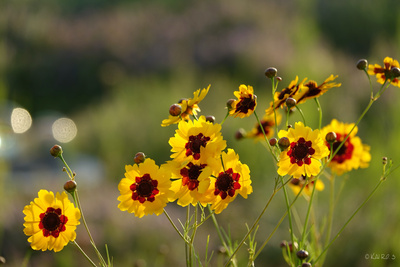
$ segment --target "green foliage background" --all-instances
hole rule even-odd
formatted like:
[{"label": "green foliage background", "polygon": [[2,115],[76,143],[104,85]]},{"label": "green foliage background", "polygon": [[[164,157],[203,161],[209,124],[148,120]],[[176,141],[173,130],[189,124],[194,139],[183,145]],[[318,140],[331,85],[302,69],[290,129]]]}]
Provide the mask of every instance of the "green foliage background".
[{"label": "green foliage background", "polygon": [[[117,209],[118,183],[124,174],[124,165],[132,164],[134,153],[141,151],[161,164],[170,158],[168,140],[174,133],[176,126],[162,128],[159,123],[168,116],[168,107],[183,97],[191,97],[195,90],[211,85],[211,90],[200,105],[204,115],[214,115],[219,123],[225,115],[225,104],[241,83],[252,85],[258,97],[258,114],[262,114],[271,101],[270,84],[263,74],[265,68],[275,66],[283,80],[278,88],[288,85],[296,76],[322,82],[331,74],[338,74],[342,87],[333,89],[320,98],[324,113],[323,124],[328,124],[332,118],[353,123],[369,101],[368,79],[354,67],[358,59],[367,58],[370,63],[380,63],[387,56],[399,59],[400,30],[399,2],[395,0],[361,1],[288,0],[284,1],[239,0],[195,1],[83,0],[59,1],[1,0],[0,5],[0,99],[1,103],[0,192],[0,255],[5,257],[9,266],[79,266],[87,263],[72,244],[59,253],[31,251],[23,232],[23,207],[36,197],[40,188],[59,192],[67,178],[61,171],[61,163],[52,159],[47,150],[56,143],[50,132],[50,120],[62,116],[72,118],[78,126],[78,135],[71,143],[62,144],[65,158],[76,172],[84,210],[98,246],[107,243],[116,266],[184,266],[184,246],[164,216],[152,216],[139,219]],[[400,254],[398,174],[394,173],[362,211],[356,217],[329,251],[325,266],[399,266]],[[395,164],[400,162],[398,147],[399,120],[398,111],[399,88],[391,87],[373,107],[359,126],[359,135],[364,143],[371,145],[372,162],[370,168],[351,172],[337,180],[347,180],[336,210],[334,234],[377,182],[380,176],[382,155],[393,159]],[[245,232],[245,223],[251,224],[272,191],[275,170],[270,157],[264,147],[249,140],[235,141],[234,134],[238,128],[251,129],[256,121],[254,117],[242,120],[229,118],[223,126],[223,135],[229,146],[239,153],[242,162],[249,165],[255,190],[248,200],[237,199],[218,218],[225,228],[229,227],[234,238],[241,239]],[[257,261],[259,266],[285,266],[279,248],[280,241],[289,237],[286,224],[282,226]],[[33,126],[28,132],[20,135],[12,134],[9,119],[10,107],[24,107],[33,115]],[[283,196],[278,195],[261,222],[258,241],[262,243],[285,210]],[[202,255],[207,234],[211,235],[210,249],[218,250],[219,242],[211,225],[205,224],[197,235],[197,246]],[[305,103],[302,108],[312,127],[317,128],[317,113],[314,103]],[[366,260],[364,256],[371,253],[396,255],[396,261]],[[183,218],[185,210],[172,202],[166,209],[175,218]],[[318,215],[326,211],[327,191],[318,195]],[[79,227],[77,242],[91,252],[83,227]],[[298,211],[301,217],[306,201],[298,201]],[[212,259],[216,265],[221,257],[216,251]],[[295,113],[291,123],[301,118]]]}]

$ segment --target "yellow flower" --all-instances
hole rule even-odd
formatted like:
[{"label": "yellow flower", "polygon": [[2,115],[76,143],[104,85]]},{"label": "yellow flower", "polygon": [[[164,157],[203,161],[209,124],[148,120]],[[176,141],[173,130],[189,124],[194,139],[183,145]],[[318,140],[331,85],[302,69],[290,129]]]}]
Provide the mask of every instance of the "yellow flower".
[{"label": "yellow flower", "polygon": [[207,203],[203,201],[205,192],[209,187],[210,183],[211,169],[205,164],[186,162],[168,161],[165,167],[171,175],[172,180],[173,178],[171,189],[176,194],[169,200],[172,201],[178,199],[177,203],[183,207],[191,204],[195,207],[199,201],[205,207]]},{"label": "yellow flower", "polygon": [[269,107],[266,111],[267,114],[272,114],[274,110],[274,108],[277,109],[281,106],[282,108],[286,101],[289,97],[293,97],[304,85],[303,84],[307,78],[306,78],[298,84],[298,76],[296,76],[295,80],[294,80],[290,83],[288,87],[284,88],[281,92],[275,92],[274,97],[274,101],[271,102]]},{"label": "yellow flower", "polygon": [[121,195],[117,198],[121,203],[117,206],[120,210],[129,212],[140,218],[146,215],[153,214],[160,215],[167,203],[169,198],[172,197],[173,193],[170,189],[171,184],[170,175],[163,167],[159,168],[152,159],[147,159],[138,165],[127,165],[126,168],[125,178],[121,180],[118,186]]},{"label": "yellow flower", "polygon": [[[260,122],[264,129],[265,134],[268,139],[272,138],[274,135],[275,118],[274,113],[270,114],[265,113],[264,117],[260,120]],[[256,141],[259,141],[264,140],[264,135],[260,126],[257,122],[254,127],[251,131],[246,134],[246,137],[251,138],[255,138]],[[279,125],[281,121],[282,117],[280,113],[277,113],[277,124]]]},{"label": "yellow flower", "polygon": [[319,173],[321,165],[320,160],[321,159],[329,155],[329,151],[322,138],[319,130],[313,130],[309,127],[304,126],[302,122],[297,122],[294,128],[290,128],[288,131],[282,130],[278,133],[279,138],[286,137],[289,139],[290,145],[288,148],[281,152],[277,171],[279,175],[283,176],[288,174],[293,176],[294,178],[298,178],[302,176],[307,176],[316,175]]},{"label": "yellow flower", "polygon": [[247,86],[243,84],[239,86],[239,91],[235,91],[234,94],[238,99],[233,102],[229,111],[229,114],[235,117],[239,117],[242,118],[250,116],[254,111],[257,105],[257,97],[258,96],[254,95],[253,88],[252,86]]},{"label": "yellow flower", "polygon": [[325,186],[323,182],[319,179],[316,181],[311,177],[310,177],[308,182],[306,185],[306,179],[303,175],[298,179],[293,177],[291,181],[290,180],[289,186],[292,190],[295,195],[298,195],[302,187],[304,187],[302,194],[305,196],[311,196],[314,186],[316,186],[314,190],[320,191],[324,190]]},{"label": "yellow flower", "polygon": [[74,207],[73,203],[70,202],[66,193],[62,192],[61,194],[57,192],[54,198],[54,193],[46,190],[40,190],[38,193],[38,198],[36,198],[28,205],[24,207],[23,213],[25,214],[24,221],[24,233],[29,236],[28,240],[34,250],[54,250],[54,252],[61,251],[70,241],[74,241],[76,237],[75,227],[79,225],[80,213],[79,209]]},{"label": "yellow flower", "polygon": [[169,115],[168,119],[163,120],[161,126],[165,127],[174,124],[178,123],[182,120],[189,120],[189,115],[197,115],[197,112],[200,112],[200,109],[198,105],[204,98],[207,94],[209,90],[211,85],[208,86],[208,87],[201,90],[199,89],[193,93],[194,97],[191,99],[183,99],[179,101],[178,105],[182,106],[181,107],[181,114],[177,116],[175,116]]},{"label": "yellow flower", "polygon": [[220,159],[213,159],[209,160],[210,166],[213,171],[216,178],[215,180],[211,182],[209,190],[205,193],[208,197],[211,208],[217,214],[221,212],[227,207],[229,203],[233,201],[239,193],[245,200],[248,195],[252,193],[253,191],[251,184],[249,167],[245,164],[242,164],[239,160],[239,156],[235,153],[233,149],[228,149],[228,153],[222,152],[221,156],[222,158],[222,164]]},{"label": "yellow flower", "polygon": [[339,83],[331,82],[334,80],[338,77],[338,75],[334,76],[335,75],[330,75],[323,83],[319,85],[314,81],[311,80],[306,83],[304,83],[304,86],[292,97],[297,101],[297,105],[303,103],[308,99],[316,98],[320,96],[326,92],[331,88],[335,87],[339,87],[342,85]]},{"label": "yellow flower", "polygon": [[385,80],[390,80],[391,84],[395,86],[400,87],[400,81],[398,77],[392,77],[391,70],[391,69],[395,67],[399,68],[399,62],[387,56],[384,60],[384,65],[382,68],[379,64],[371,65],[371,63],[368,67],[368,74],[372,75],[376,75],[377,81],[378,83],[383,84],[387,81]]},{"label": "yellow flower", "polygon": [[[330,132],[335,132],[337,137],[335,142],[333,144],[333,150],[336,150],[347,135],[349,136],[345,142],[331,161],[328,166],[337,174],[340,175],[353,169],[364,168],[368,167],[371,157],[370,152],[369,154],[370,146],[362,144],[361,140],[357,135],[358,129],[356,126],[350,135],[349,133],[354,126],[354,123],[349,124],[340,122],[335,119],[333,119],[329,125],[320,130],[323,137]],[[326,141],[326,144],[329,149],[332,147]]]},{"label": "yellow flower", "polygon": [[221,152],[226,146],[226,142],[223,138],[220,131],[222,129],[220,124],[208,122],[204,116],[200,116],[199,120],[191,121],[182,121],[178,124],[178,128],[174,136],[170,138],[169,143],[172,147],[171,151],[175,153],[170,156],[177,161],[196,161],[198,160],[203,163],[206,163],[207,159],[211,157],[218,157]]}]

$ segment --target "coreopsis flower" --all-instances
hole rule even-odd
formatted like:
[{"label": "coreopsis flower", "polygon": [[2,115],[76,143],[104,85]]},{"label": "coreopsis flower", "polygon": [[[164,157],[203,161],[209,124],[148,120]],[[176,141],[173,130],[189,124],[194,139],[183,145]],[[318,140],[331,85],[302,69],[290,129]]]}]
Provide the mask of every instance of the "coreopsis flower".
[{"label": "coreopsis flower", "polygon": [[182,120],[189,120],[189,115],[197,115],[197,112],[200,112],[200,109],[198,105],[204,98],[207,94],[210,88],[210,84],[208,87],[201,90],[199,89],[192,94],[194,94],[194,98],[185,99],[181,99],[176,105],[180,106],[180,113],[176,115],[176,114],[170,115],[172,114],[170,114],[168,119],[163,120],[161,126],[164,126],[163,127],[178,123]]},{"label": "coreopsis flower", "polygon": [[207,203],[203,201],[205,191],[209,188],[210,184],[211,169],[207,164],[188,162],[169,161],[165,165],[165,167],[171,175],[172,181],[171,189],[176,194],[169,200],[172,201],[178,199],[177,203],[183,207],[191,204],[195,207],[199,201],[204,207]]},{"label": "coreopsis flower", "polygon": [[211,208],[217,214],[221,212],[227,207],[229,203],[233,201],[237,196],[239,194],[246,199],[248,195],[252,193],[253,191],[251,184],[249,167],[245,164],[240,163],[239,157],[232,149],[228,149],[227,153],[223,152],[221,153],[222,163],[220,159],[209,159],[210,166],[213,171],[215,178],[211,180],[210,188],[205,193],[209,199],[209,203],[211,204]]},{"label": "coreopsis flower", "polygon": [[[275,118],[274,114],[269,114],[265,113],[264,117],[260,120],[260,122],[264,130],[265,134],[268,140],[274,136]],[[262,131],[262,129],[259,123],[257,122],[252,130],[245,135],[246,137],[251,138],[255,138],[256,141],[264,140],[264,135]],[[277,113],[277,124],[279,125],[282,117],[280,113]]]},{"label": "coreopsis flower", "polygon": [[314,81],[310,80],[310,81],[304,83],[304,86],[292,97],[297,101],[297,105],[303,103],[308,99],[316,98],[322,95],[330,89],[334,87],[339,87],[342,85],[339,83],[332,82],[339,76],[330,75],[323,83],[319,85]]},{"label": "coreopsis flower", "polygon": [[298,84],[298,76],[296,76],[295,80],[291,81],[291,82],[288,87],[284,88],[281,92],[275,92],[273,101],[271,101],[270,106],[266,111],[267,114],[272,114],[274,110],[279,108],[283,106],[288,98],[294,96],[299,90],[303,88],[303,84],[306,80],[308,78],[306,78]]},{"label": "coreopsis flower", "polygon": [[74,241],[76,237],[76,226],[80,224],[79,220],[81,215],[79,209],[75,207],[70,201],[67,194],[63,191],[61,194],[57,192],[55,197],[53,192],[45,190],[40,190],[38,193],[38,198],[36,198],[28,205],[24,207],[23,213],[25,214],[24,221],[24,233],[29,236],[28,240],[34,250],[54,250],[54,252],[61,251],[70,241]]},{"label": "coreopsis flower", "polygon": [[126,171],[125,176],[120,182],[118,186],[121,195],[117,198],[120,202],[118,206],[120,210],[129,212],[140,218],[146,215],[153,214],[160,215],[163,211],[163,209],[169,201],[168,199],[173,196],[173,191],[170,190],[171,182],[170,175],[166,169],[155,164],[154,160],[148,158],[142,163],[133,165],[128,165],[125,167]]},{"label": "coreopsis flower", "polygon": [[389,57],[387,57],[383,60],[384,64],[382,68],[379,64],[369,64],[368,69],[368,74],[377,76],[376,77],[378,83],[383,84],[388,80],[390,81],[392,85],[399,87],[400,87],[400,81],[399,77],[393,77],[393,75],[391,72],[392,68],[399,68],[399,62]]},{"label": "coreopsis flower", "polygon": [[315,181],[315,180],[312,175],[311,177],[310,177],[308,182],[306,184],[306,177],[304,176],[299,177],[301,178],[294,178],[289,182],[289,186],[292,190],[295,195],[299,194],[300,191],[303,186],[304,188],[302,192],[305,196],[311,196],[311,194],[315,185],[315,190],[320,191],[324,190],[325,186],[323,182],[319,179]]},{"label": "coreopsis flower", "polygon": [[299,178],[303,175],[304,176],[318,175],[322,163],[319,161],[329,155],[329,150],[325,144],[324,140],[321,135],[319,130],[313,130],[309,127],[304,126],[303,122],[296,122],[294,128],[290,128],[288,131],[282,130],[278,133],[279,138],[285,137],[289,139],[290,144],[286,149],[281,152],[277,171],[280,176],[291,175],[295,178]]},{"label": "coreopsis flower", "polygon": [[[336,133],[336,139],[333,143],[333,152],[337,149],[346,136],[349,135],[349,136],[343,145],[336,154],[328,165],[332,170],[334,172],[339,175],[352,170],[355,169],[368,167],[371,157],[369,152],[370,148],[368,145],[363,144],[360,138],[356,135],[358,131],[358,127],[355,127],[353,131],[350,133],[351,129],[354,127],[354,123],[343,123],[333,119],[329,125],[324,127],[321,131],[322,136],[326,136],[327,133],[332,132]],[[331,150],[331,145],[326,141],[326,146]]]},{"label": "coreopsis flower", "polygon": [[208,158],[217,157],[226,146],[226,142],[221,135],[221,126],[220,124],[208,122],[204,116],[202,116],[197,120],[182,121],[178,124],[178,128],[175,132],[175,136],[170,138],[169,143],[172,147],[171,151],[175,153],[170,156],[177,161],[200,161],[204,164]]},{"label": "coreopsis flower", "polygon": [[254,111],[257,105],[257,97],[258,96],[254,95],[253,88],[252,86],[247,86],[243,84],[239,86],[239,91],[235,91],[234,94],[238,99],[233,101],[229,110],[229,114],[235,117],[239,117],[242,118],[250,116]]}]

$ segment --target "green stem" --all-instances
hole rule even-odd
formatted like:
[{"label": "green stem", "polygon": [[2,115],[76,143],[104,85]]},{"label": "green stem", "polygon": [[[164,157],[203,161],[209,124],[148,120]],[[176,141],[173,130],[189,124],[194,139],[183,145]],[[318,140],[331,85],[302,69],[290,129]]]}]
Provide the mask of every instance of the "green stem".
[{"label": "green stem", "polygon": [[224,119],[223,120],[220,124],[221,126],[229,116],[229,110],[228,108],[227,114],[226,114]]},{"label": "green stem", "polygon": [[267,209],[273,198],[280,188],[278,190],[277,187],[277,183],[275,183],[275,186],[273,191],[269,199],[264,208],[258,217],[255,221],[250,229],[246,234],[238,245],[235,250],[230,257],[226,263],[225,266],[226,267],[228,266],[234,256],[245,242],[249,236],[252,231],[256,228],[261,218]]},{"label": "green stem", "polygon": [[175,230],[182,239],[186,242],[188,242],[182,234],[174,223],[169,215],[164,208],[164,211],[163,209],[164,213]]},{"label": "green stem", "polygon": [[[267,244],[277,230],[284,219],[287,215],[288,214],[288,210],[290,210],[297,200],[302,193],[304,186],[303,186],[292,202],[289,207],[289,209],[287,209],[284,215],[283,215],[274,229],[271,233],[258,250],[254,257],[255,260]],[[282,188],[278,188],[277,190],[281,189]],[[285,186],[287,183],[286,181]],[[287,180],[290,181],[290,180],[291,179]]]},{"label": "green stem", "polygon": [[271,77],[272,87],[272,105],[274,114],[275,128],[276,136],[278,132],[277,113],[276,115],[276,113],[274,97],[277,87],[278,83],[275,85],[275,81],[273,77]]},{"label": "green stem", "polygon": [[[328,222],[327,233],[325,241],[325,246],[327,246],[329,241],[331,237],[332,230],[333,224],[333,218],[335,202],[334,187],[334,183],[335,177],[333,174],[330,178],[330,190],[329,205]],[[323,256],[321,266],[322,266],[325,259],[325,256]]]},{"label": "green stem", "polygon": [[74,243],[79,250],[90,263],[92,266],[97,267],[96,265],[84,251],[77,243],[76,241],[71,242]]},{"label": "green stem", "polygon": [[[291,241],[293,245],[294,243],[294,237],[293,228],[291,212],[290,208],[289,201],[286,188],[287,187],[283,186],[282,185],[284,194],[286,206],[287,208],[287,212],[289,224],[289,228],[291,237]],[[288,255],[291,263],[292,265],[292,256],[289,248],[288,251]],[[281,180],[281,181],[283,185],[283,180],[282,176],[279,176]]]},{"label": "green stem", "polygon": [[299,105],[295,105],[296,108],[299,112],[303,120],[304,126],[306,126],[306,122],[305,117],[302,111],[298,106]]},{"label": "green stem", "polygon": [[107,266],[107,265],[101,254],[97,248],[95,244],[94,240],[91,234],[86,221],[84,215],[80,202],[78,194],[78,190],[77,189],[72,193],[71,194],[73,197],[77,206],[81,213],[81,217],[85,228],[87,232],[91,243],[100,261],[103,266]]},{"label": "green stem", "polygon": [[318,262],[319,260],[329,248],[333,243],[340,235],[346,227],[355,216],[360,210],[374,194],[380,186],[385,180],[384,179],[380,179],[380,180],[372,191],[368,196],[362,203],[355,211],[341,228],[337,234],[335,236],[324,249],[314,262],[314,264]]},{"label": "green stem", "polygon": [[318,129],[321,129],[322,125],[322,109],[318,98],[314,98],[315,101],[317,105],[317,108],[319,112],[319,125]]},{"label": "green stem", "polygon": [[273,152],[273,150],[271,146],[264,130],[264,127],[262,125],[256,112],[254,110],[254,114],[256,118],[262,132],[264,137],[265,141],[266,142],[270,152],[273,157],[276,163],[277,161],[278,163],[278,159],[277,157]]},{"label": "green stem", "polygon": [[[315,193],[316,184],[318,180],[318,176],[316,177],[315,177],[313,189],[311,194],[309,202],[305,220],[303,227],[303,229],[301,241],[299,245],[299,249],[303,249],[303,248],[305,241],[306,232],[307,232],[309,218],[313,201]],[[308,179],[309,178],[307,178],[305,183],[303,187],[304,187],[307,185]],[[312,182],[310,181],[309,181],[310,183]]]}]

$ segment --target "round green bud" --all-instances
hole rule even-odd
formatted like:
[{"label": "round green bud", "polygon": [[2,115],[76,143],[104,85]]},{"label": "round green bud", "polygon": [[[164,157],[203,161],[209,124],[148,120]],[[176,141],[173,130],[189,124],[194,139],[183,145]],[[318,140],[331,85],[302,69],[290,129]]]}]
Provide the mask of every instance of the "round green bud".
[{"label": "round green bud", "polygon": [[210,116],[206,116],[206,121],[209,122],[214,123],[215,121],[215,117],[211,115]]},{"label": "round green bud", "polygon": [[246,131],[242,128],[241,128],[237,130],[235,134],[235,138],[236,140],[240,140],[244,138],[246,135]]},{"label": "round green bud", "polygon": [[268,78],[272,78],[276,76],[277,74],[277,69],[273,67],[270,67],[266,69],[265,72],[265,76]]},{"label": "round green bud", "polygon": [[74,180],[70,180],[68,181],[64,184],[64,188],[67,192],[72,193],[76,190],[77,184]]},{"label": "round green bud", "polygon": [[400,69],[397,67],[392,67],[390,71],[391,76],[392,78],[396,78],[400,76]]},{"label": "round green bud", "polygon": [[145,160],[145,154],[143,152],[139,152],[135,154],[134,158],[134,162],[137,164],[143,163]]},{"label": "round green bud", "polygon": [[297,251],[296,255],[299,259],[303,260],[307,258],[309,255],[309,253],[305,250],[300,250],[298,251]]},{"label": "round green bud", "polygon": [[287,98],[285,102],[287,107],[291,108],[295,106],[296,106],[297,101],[293,98],[289,97],[290,98]]},{"label": "round green bud", "polygon": [[283,137],[279,139],[278,144],[281,150],[282,151],[286,149],[290,146],[290,142],[288,138],[287,137]]},{"label": "round green bud", "polygon": [[272,138],[269,140],[269,144],[272,146],[275,146],[278,142],[277,138]]},{"label": "round green bud", "polygon": [[335,132],[330,132],[326,134],[325,139],[327,142],[331,144],[335,142],[337,138],[337,136]]},{"label": "round green bud", "polygon": [[63,154],[62,147],[58,145],[54,145],[50,150],[50,154],[54,157],[58,157],[61,156],[62,152]]},{"label": "round green bud", "polygon": [[359,70],[364,70],[366,69],[368,65],[368,61],[365,59],[360,59],[357,63],[357,65],[356,65]]},{"label": "round green bud", "polygon": [[181,105],[177,104],[174,104],[170,106],[169,110],[169,114],[172,116],[179,116],[181,114],[182,110],[182,109]]}]

